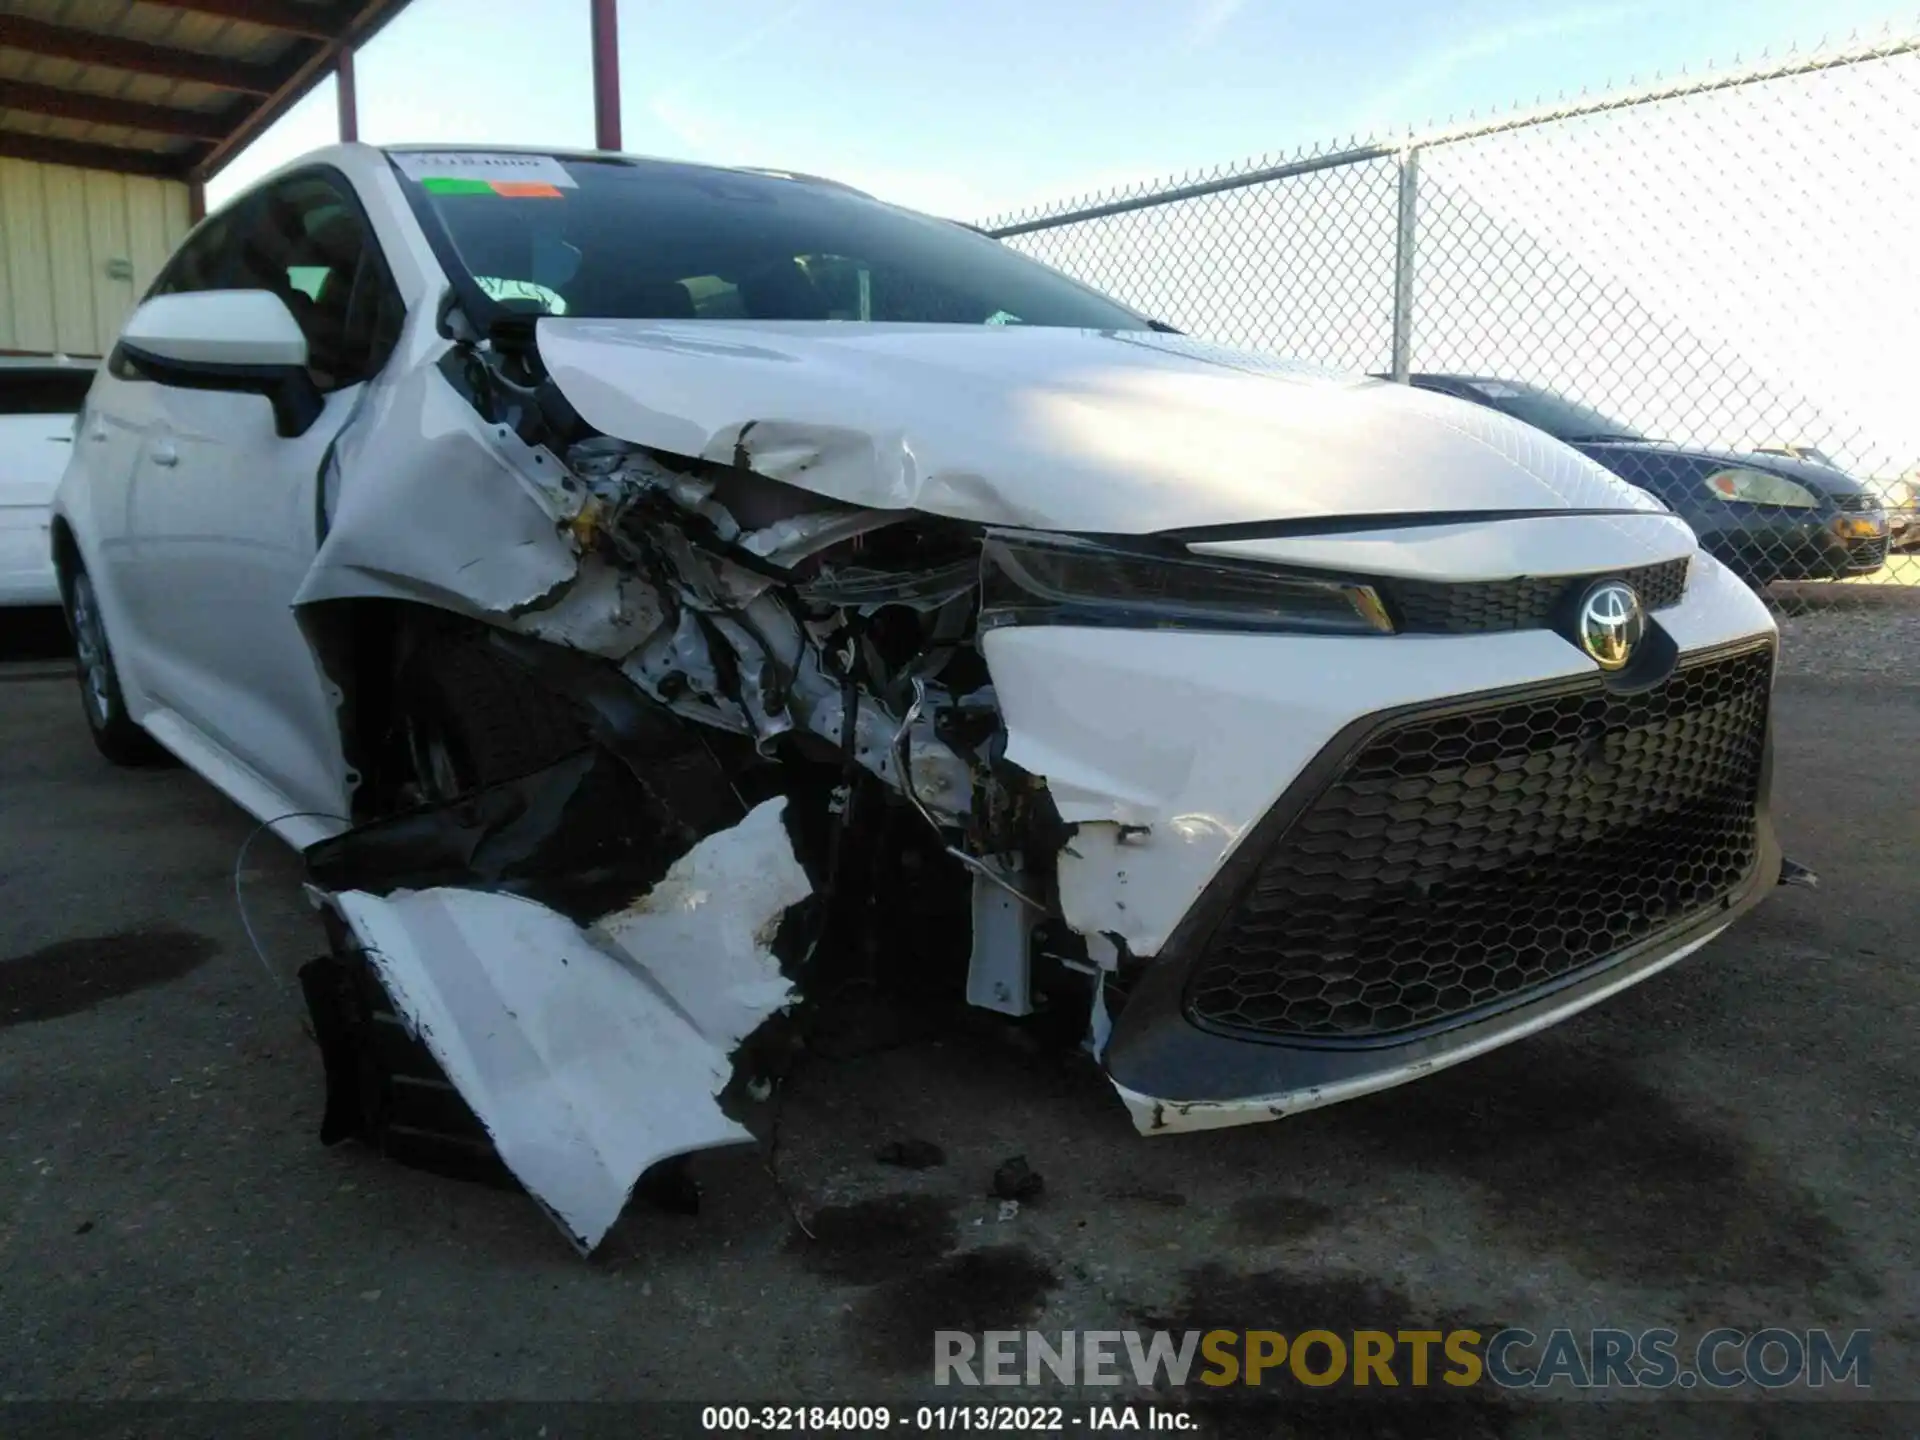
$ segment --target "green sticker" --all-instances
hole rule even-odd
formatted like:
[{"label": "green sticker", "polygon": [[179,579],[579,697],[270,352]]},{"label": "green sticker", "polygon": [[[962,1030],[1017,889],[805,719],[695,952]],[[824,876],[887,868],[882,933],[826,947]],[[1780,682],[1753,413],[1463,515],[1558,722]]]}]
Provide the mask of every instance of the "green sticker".
[{"label": "green sticker", "polygon": [[442,195],[467,194],[493,194],[493,189],[487,180],[451,177],[428,177],[421,180],[421,185],[428,193]]}]

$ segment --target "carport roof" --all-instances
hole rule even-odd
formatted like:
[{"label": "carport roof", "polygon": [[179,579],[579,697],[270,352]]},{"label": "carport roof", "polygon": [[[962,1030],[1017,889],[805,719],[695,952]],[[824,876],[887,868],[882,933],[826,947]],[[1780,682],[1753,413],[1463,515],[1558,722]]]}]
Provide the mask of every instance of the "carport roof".
[{"label": "carport roof", "polygon": [[362,44],[409,0],[0,0],[0,156],[181,180],[205,180],[326,75],[345,48]]}]

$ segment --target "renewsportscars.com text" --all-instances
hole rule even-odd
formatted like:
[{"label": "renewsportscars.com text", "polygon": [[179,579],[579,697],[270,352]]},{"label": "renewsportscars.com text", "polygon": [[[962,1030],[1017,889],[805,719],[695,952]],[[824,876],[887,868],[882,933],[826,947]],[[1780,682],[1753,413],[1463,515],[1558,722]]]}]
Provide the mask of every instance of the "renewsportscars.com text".
[{"label": "renewsportscars.com text", "polygon": [[984,1386],[1060,1383],[1078,1386],[1151,1385],[1462,1388],[1489,1385],[1505,1389],[1706,1389],[1871,1386],[1871,1331],[1712,1328],[1685,1343],[1674,1329],[1557,1328],[1541,1333],[1511,1326],[1490,1332],[1468,1329],[1351,1330],[1060,1331],[935,1332],[934,1380],[937,1385]]}]

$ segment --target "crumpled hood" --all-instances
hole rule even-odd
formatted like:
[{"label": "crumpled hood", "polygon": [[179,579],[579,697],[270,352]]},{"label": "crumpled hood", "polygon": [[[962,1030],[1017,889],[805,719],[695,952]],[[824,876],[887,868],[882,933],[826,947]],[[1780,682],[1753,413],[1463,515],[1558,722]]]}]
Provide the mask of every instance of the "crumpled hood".
[{"label": "crumpled hood", "polygon": [[659,450],[734,464],[853,505],[920,511],[983,523],[1122,534],[1308,518],[1476,511],[1659,510],[1657,503],[1570,447],[1500,413],[1448,397],[1360,377],[1343,377],[1267,355],[1151,332],[833,322],[617,321],[543,317],[537,347],[554,383],[588,423],[606,434]]}]

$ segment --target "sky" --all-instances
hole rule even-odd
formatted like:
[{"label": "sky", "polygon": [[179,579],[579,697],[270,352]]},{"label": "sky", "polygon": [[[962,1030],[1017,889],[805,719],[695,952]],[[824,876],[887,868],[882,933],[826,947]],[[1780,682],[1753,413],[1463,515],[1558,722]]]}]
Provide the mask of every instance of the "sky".
[{"label": "sky", "polygon": [[[624,0],[620,7],[623,144],[628,151],[703,161],[765,165],[828,175],[911,207],[971,220],[1071,195],[1357,134],[1395,130],[1716,61],[1915,20],[1914,0],[1659,0],[1476,0],[1441,6],[1418,0],[714,0]],[[593,142],[587,0],[415,0],[357,58],[361,137],[374,142],[466,141],[590,148]],[[212,202],[335,135],[335,95],[329,79],[210,184]]]},{"label": "sky", "polygon": [[[626,0],[620,5],[623,145],[635,153],[826,174],[912,208],[977,221],[1114,188],[1356,138],[1380,137],[1829,42],[1920,30],[1920,14],[1872,0],[1470,0],[1445,6],[1397,0]],[[1920,460],[1920,275],[1909,259],[1920,207],[1920,55],[1428,150],[1422,162],[1413,366],[1518,376],[1556,386],[1660,435],[1717,443],[1819,443],[1864,473],[1895,473]],[[1012,243],[1142,309],[1208,338],[1252,344],[1341,368],[1385,369],[1393,303],[1393,160],[1195,203],[1038,233]],[[362,139],[592,147],[588,0],[416,0],[357,57]],[[211,203],[335,136],[335,93],[328,80],[209,185]]]}]

